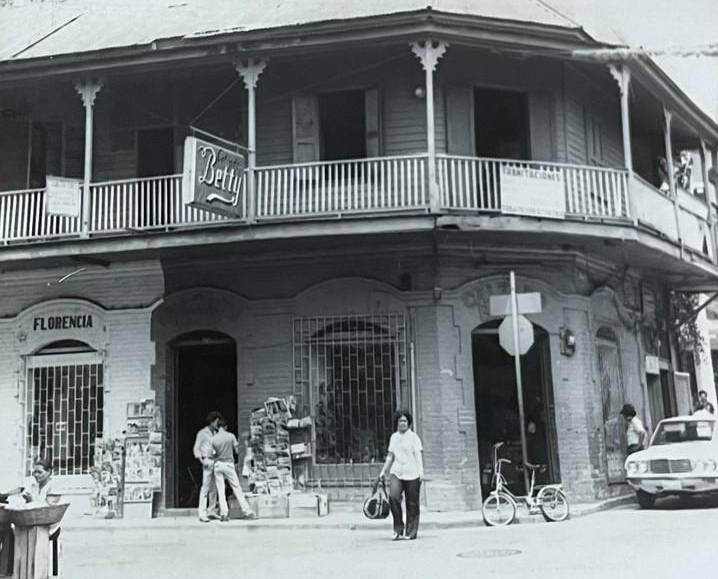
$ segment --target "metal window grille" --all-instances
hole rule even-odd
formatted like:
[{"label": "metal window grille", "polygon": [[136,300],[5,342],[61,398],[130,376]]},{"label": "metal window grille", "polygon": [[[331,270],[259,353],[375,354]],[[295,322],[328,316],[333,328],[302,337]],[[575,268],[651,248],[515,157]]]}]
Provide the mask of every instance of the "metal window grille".
[{"label": "metal window grille", "polygon": [[294,390],[299,411],[314,416],[315,432],[315,463],[323,464],[372,463],[384,460],[389,437],[393,431],[393,413],[402,404],[409,406],[409,387],[406,340],[406,323],[403,314],[378,314],[303,318],[294,319]]},{"label": "metal window grille", "polygon": [[49,456],[52,460],[55,473],[61,475],[86,474],[92,465],[95,439],[103,434],[103,388],[104,370],[97,353],[32,357],[28,362],[25,413],[26,424],[25,441],[26,445],[25,462],[26,475],[31,473],[33,459]]}]

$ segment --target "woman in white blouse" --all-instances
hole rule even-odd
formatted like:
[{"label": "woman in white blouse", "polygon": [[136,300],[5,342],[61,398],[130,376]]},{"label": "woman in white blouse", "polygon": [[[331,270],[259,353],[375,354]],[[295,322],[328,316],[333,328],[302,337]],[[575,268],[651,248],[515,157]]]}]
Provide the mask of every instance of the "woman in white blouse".
[{"label": "woman in white blouse", "polygon": [[[389,446],[385,463],[378,478],[383,479],[389,474],[389,497],[390,507],[393,519],[394,540],[409,539],[416,539],[418,531],[420,510],[419,503],[421,481],[424,477],[422,453],[423,449],[421,441],[417,434],[410,428],[413,422],[412,414],[405,410],[398,410],[394,416],[394,424],[395,430],[390,439]],[[401,504],[403,492],[406,505],[406,523],[405,525]]]}]

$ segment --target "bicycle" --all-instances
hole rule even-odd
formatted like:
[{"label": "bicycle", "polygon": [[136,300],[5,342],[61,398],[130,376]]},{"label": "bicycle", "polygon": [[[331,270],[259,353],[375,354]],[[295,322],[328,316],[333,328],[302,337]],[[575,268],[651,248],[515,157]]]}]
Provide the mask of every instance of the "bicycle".
[{"label": "bicycle", "polygon": [[[561,522],[569,517],[569,505],[568,500],[560,484],[550,484],[539,487],[535,485],[536,472],[545,469],[546,465],[538,465],[527,463],[523,466],[531,471],[529,491],[527,495],[516,496],[508,489],[505,477],[502,473],[502,465],[512,463],[509,459],[498,457],[498,449],[505,443],[500,442],[493,444],[493,455],[494,473],[492,481],[494,488],[482,504],[482,515],[485,523],[489,526],[505,526],[510,524],[515,520],[518,502],[524,502],[527,506],[530,514],[537,514],[539,511],[547,522]],[[535,490],[539,493],[534,497]]]}]

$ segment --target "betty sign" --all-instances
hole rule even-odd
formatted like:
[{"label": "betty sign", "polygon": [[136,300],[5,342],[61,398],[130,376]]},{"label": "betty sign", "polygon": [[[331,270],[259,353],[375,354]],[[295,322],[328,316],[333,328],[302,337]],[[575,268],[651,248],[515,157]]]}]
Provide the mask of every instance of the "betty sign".
[{"label": "betty sign", "polygon": [[243,217],[243,205],[242,201],[244,186],[245,157],[231,150],[194,137],[186,137],[184,152],[183,197],[184,203],[202,209],[231,217]]}]

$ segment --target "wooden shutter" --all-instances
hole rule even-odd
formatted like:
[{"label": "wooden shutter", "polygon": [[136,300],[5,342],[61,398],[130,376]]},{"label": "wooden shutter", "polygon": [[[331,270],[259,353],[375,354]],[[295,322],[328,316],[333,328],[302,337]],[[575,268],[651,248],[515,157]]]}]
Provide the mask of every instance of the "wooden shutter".
[{"label": "wooden shutter", "polygon": [[473,156],[475,152],[474,107],[473,89],[468,86],[448,86],[445,91],[447,138],[447,150],[448,154],[467,156]]},{"label": "wooden shutter", "polygon": [[554,116],[553,99],[551,93],[538,91],[529,93],[529,113],[531,156],[531,160],[548,161],[555,161]]},{"label": "wooden shutter", "polygon": [[0,150],[4,152],[0,156],[0,190],[14,190],[25,189],[28,185],[27,181],[28,175],[29,119],[18,114],[17,116],[4,118],[0,115]]},{"label": "wooden shutter", "polygon": [[380,96],[378,88],[373,88],[365,91],[365,120],[366,142],[366,155],[368,158],[381,156],[381,133]]},{"label": "wooden shutter", "polygon": [[293,161],[297,163],[310,162],[319,160],[319,119],[318,100],[316,95],[300,95],[294,97],[292,105],[293,127]]}]

